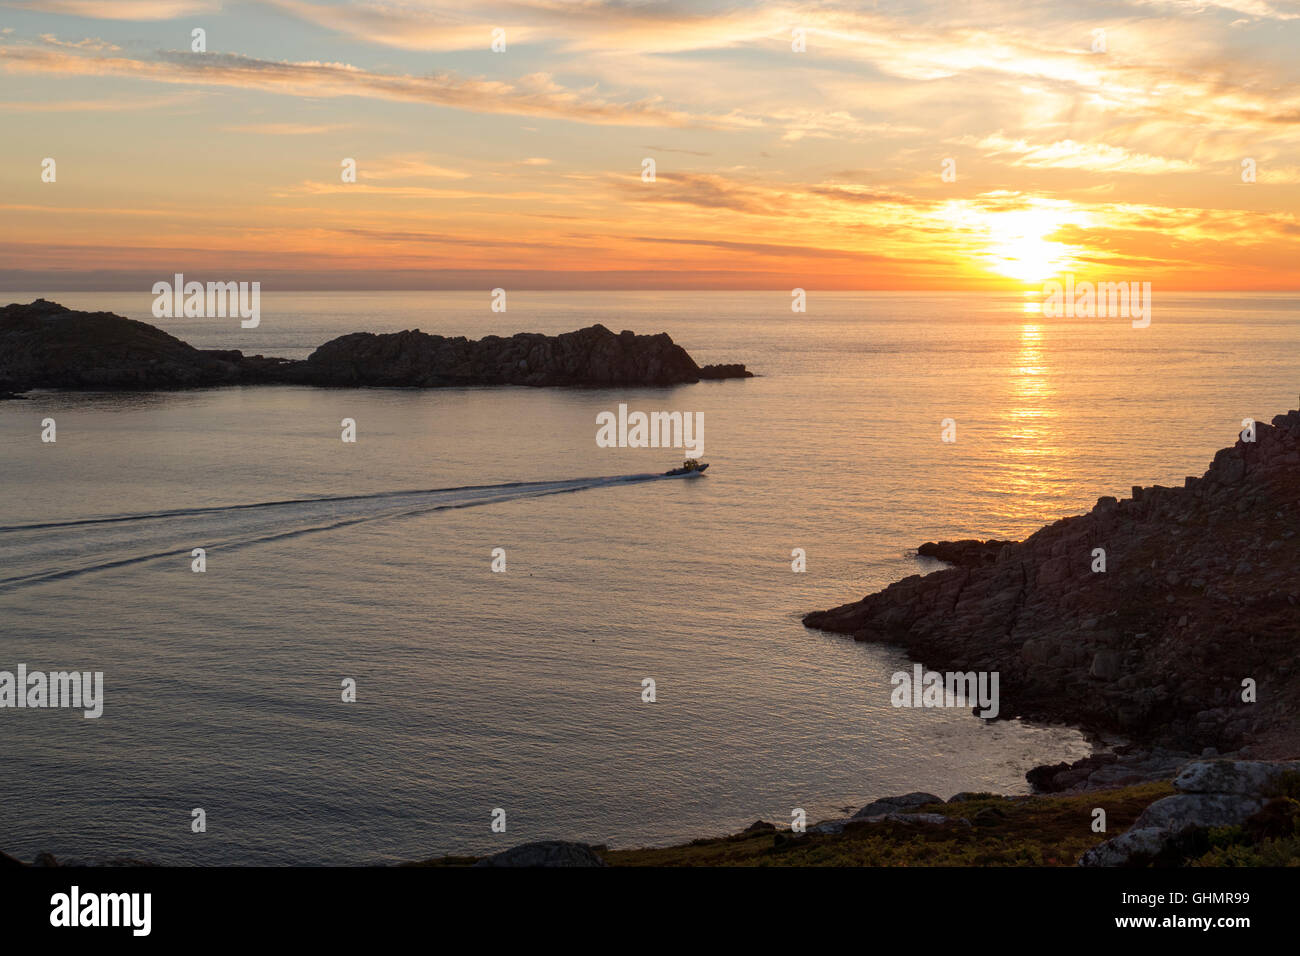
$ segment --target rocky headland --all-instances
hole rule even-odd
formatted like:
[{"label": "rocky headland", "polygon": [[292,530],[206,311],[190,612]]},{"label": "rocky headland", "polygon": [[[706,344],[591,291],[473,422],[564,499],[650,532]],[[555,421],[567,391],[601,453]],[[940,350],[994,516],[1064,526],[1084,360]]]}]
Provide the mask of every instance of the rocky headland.
[{"label": "rocky headland", "polygon": [[805,626],[854,636],[859,641],[898,644],[931,671],[999,671],[1002,715],[1066,722],[1099,734],[1114,734],[1185,757],[1210,749],[1284,758],[1300,754],[1300,676],[1295,665],[1300,633],[1300,410],[1256,425],[1255,438],[1219,451],[1204,476],[1187,478],[1183,487],[1134,487],[1129,498],[1102,497],[1088,513],[1056,521],[1021,542],[956,542],[935,552],[958,566],[907,578],[861,600],[804,616]]},{"label": "rocky headland", "polygon": [[31,389],[118,390],[166,390],[231,385],[288,384],[336,387],[405,387],[428,388],[465,386],[600,387],[672,386],[712,379],[752,377],[743,364],[700,366],[665,333],[641,336],[629,331],[615,333],[599,325],[553,336],[530,333],[476,340],[427,334],[416,330],[382,334],[357,332],[329,340],[302,361],[245,354],[238,350],[200,350],[151,325],[106,312],[80,312],[42,299],[0,308],[0,397],[12,397]]}]

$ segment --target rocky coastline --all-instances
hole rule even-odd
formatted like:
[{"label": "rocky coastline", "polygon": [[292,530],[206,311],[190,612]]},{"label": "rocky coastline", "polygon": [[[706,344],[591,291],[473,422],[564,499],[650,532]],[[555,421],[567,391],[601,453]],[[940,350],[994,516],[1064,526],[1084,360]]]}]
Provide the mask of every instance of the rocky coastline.
[{"label": "rocky coastline", "polygon": [[325,342],[303,361],[246,354],[238,350],[200,350],[151,325],[106,312],[80,312],[40,298],[29,304],[13,304],[0,308],[0,398],[16,398],[30,389],[107,390],[166,390],[235,385],[289,384],[328,387],[396,387],[429,388],[474,386],[593,387],[672,386],[710,380],[753,377],[743,364],[700,366],[666,334],[614,333],[599,324],[555,336],[524,332],[510,337],[488,336],[479,340],[433,335],[414,330],[392,333],[355,332]]},{"label": "rocky coastline", "polygon": [[949,542],[929,547],[934,555],[956,561],[956,566],[907,578],[857,601],[804,616],[805,626],[852,636],[857,641],[899,644],[927,668],[940,671],[995,671],[1000,674],[1002,718],[1023,717],[1066,724],[1186,755],[1213,750],[1269,758],[1300,754],[1300,673],[1295,666],[1300,628],[1300,410],[1255,425],[1254,438],[1220,450],[1203,476],[1187,478],[1183,487],[1134,487],[1130,498],[1102,497],[1088,513],[1059,520],[1019,542]]}]

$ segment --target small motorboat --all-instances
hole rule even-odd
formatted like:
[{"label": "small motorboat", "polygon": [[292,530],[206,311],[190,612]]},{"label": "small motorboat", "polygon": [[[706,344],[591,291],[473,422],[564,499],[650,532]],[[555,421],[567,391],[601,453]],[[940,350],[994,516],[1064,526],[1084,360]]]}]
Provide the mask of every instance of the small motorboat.
[{"label": "small motorboat", "polygon": [[686,459],[681,467],[672,469],[664,473],[665,476],[678,476],[697,475],[701,474],[709,467],[709,463],[701,463],[695,459]]}]

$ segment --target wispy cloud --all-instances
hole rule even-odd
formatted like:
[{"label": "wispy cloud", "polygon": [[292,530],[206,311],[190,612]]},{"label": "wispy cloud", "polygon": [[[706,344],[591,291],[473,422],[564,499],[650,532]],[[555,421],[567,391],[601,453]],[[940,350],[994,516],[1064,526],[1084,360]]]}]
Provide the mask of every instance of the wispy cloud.
[{"label": "wispy cloud", "polygon": [[250,124],[234,125],[223,127],[225,131],[268,135],[287,136],[315,135],[332,132],[349,127],[345,124],[318,124],[283,122],[267,122]]},{"label": "wispy cloud", "polygon": [[343,63],[270,61],[236,54],[161,52],[152,59],[75,55],[29,47],[0,47],[0,64],[12,72],[57,74],[67,76],[121,76],[173,83],[229,86],[299,96],[333,97],[356,96],[425,104],[484,113],[510,114],[555,118],[600,125],[737,127],[740,123],[735,118],[700,116],[669,108],[656,95],[633,101],[613,101],[600,96],[593,90],[572,90],[559,85],[548,74],[534,73],[512,82],[469,78],[446,71],[427,76],[373,72]]},{"label": "wispy cloud", "polygon": [[423,178],[462,179],[469,178],[470,174],[463,170],[431,163],[423,156],[408,154],[387,157],[364,163],[359,170],[359,178],[379,180]]},{"label": "wispy cloud", "polygon": [[221,0],[15,0],[4,5],[23,9],[97,19],[139,21],[167,20],[199,13],[215,12],[221,8]]},{"label": "wispy cloud", "polygon": [[325,4],[288,0],[265,0],[269,4],[310,23],[367,42],[400,49],[430,51],[434,50],[451,51],[477,49],[488,50],[492,41],[492,25],[508,22],[507,45],[521,43],[530,39],[531,31],[499,5],[495,10],[483,6],[474,18],[477,22],[465,23],[465,8],[429,4],[358,2],[342,4]]},{"label": "wispy cloud", "polygon": [[1196,163],[1174,158],[1154,156],[1103,143],[1082,143],[1069,139],[1046,144],[1033,144],[1024,139],[1011,139],[999,133],[973,141],[972,145],[989,156],[997,157],[1004,156],[1013,157],[1012,165],[1025,167],[1079,169],[1095,172],[1151,175],[1195,171],[1200,168]]},{"label": "wispy cloud", "polygon": [[518,200],[533,200],[546,198],[544,193],[521,191],[504,191],[474,190],[402,185],[373,185],[360,182],[354,183],[305,181],[284,194],[323,196],[331,195],[346,196],[366,195],[402,199],[462,200],[467,199]]},{"label": "wispy cloud", "polygon": [[1260,0],[1135,0],[1140,5],[1182,10],[1197,13],[1210,9],[1216,9],[1246,14],[1252,17],[1263,19],[1290,20],[1300,19],[1300,12],[1289,9],[1279,9],[1276,5]]},{"label": "wispy cloud", "polygon": [[102,52],[107,51],[114,52],[121,51],[119,46],[97,38],[87,38],[77,41],[69,41],[61,40],[51,33],[40,34],[40,40],[49,45],[82,50],[90,52]]},{"label": "wispy cloud", "polygon": [[192,105],[197,102],[201,94],[195,91],[156,96],[111,99],[0,101],[0,111],[7,112],[41,113],[154,111],[180,105]]}]

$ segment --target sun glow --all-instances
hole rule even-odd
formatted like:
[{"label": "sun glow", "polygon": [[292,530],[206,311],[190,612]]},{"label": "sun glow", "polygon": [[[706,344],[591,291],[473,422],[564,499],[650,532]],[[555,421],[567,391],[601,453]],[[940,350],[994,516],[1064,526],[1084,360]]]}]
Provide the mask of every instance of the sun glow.
[{"label": "sun glow", "polygon": [[989,217],[989,234],[990,248],[986,258],[991,268],[1004,275],[1026,283],[1039,283],[1063,270],[1072,260],[1073,248],[1063,243],[1046,238],[1065,224],[1060,210],[1049,208],[1033,208],[1025,210],[995,213]]}]

